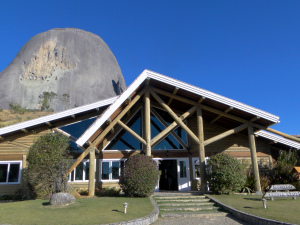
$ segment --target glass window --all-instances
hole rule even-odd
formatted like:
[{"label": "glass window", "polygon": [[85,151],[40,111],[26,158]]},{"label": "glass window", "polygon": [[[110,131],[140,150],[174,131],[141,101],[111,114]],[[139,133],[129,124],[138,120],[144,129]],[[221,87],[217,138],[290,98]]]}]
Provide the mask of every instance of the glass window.
[{"label": "glass window", "polygon": [[20,182],[20,167],[21,163],[19,162],[7,162],[3,163],[0,163],[0,183],[16,183]]},{"label": "glass window", "polygon": [[119,179],[119,171],[120,165],[119,167],[119,162],[112,162],[112,179]]},{"label": "glass window", "polygon": [[[129,150],[127,149],[134,150],[138,150],[142,148],[142,146],[140,142],[134,137],[123,129],[119,133],[106,148],[106,149],[111,150]],[[141,136],[141,110],[139,110],[139,112],[135,114],[135,115],[127,124],[127,126],[131,128],[134,132]]]},{"label": "glass window", "polygon": [[89,180],[89,173],[90,163],[88,162],[86,162],[84,166],[85,176],[85,180]]},{"label": "glass window", "polygon": [[71,173],[69,176],[69,181],[74,182],[74,181],[78,182],[83,181],[88,181],[89,179],[89,169],[90,165],[89,161],[82,161],[84,162],[80,162],[77,166]]},{"label": "glass window", "polygon": [[187,177],[186,174],[186,161],[181,161],[179,162],[180,164],[180,178],[186,178]]},{"label": "glass window", "polygon": [[75,176],[75,180],[83,180],[83,162],[82,162],[78,164],[75,170],[75,174],[76,172]]},{"label": "glass window", "polygon": [[109,162],[102,162],[102,179],[105,180],[109,180],[109,172],[110,174],[109,167]]},{"label": "glass window", "polygon": [[200,165],[199,160],[195,160],[194,162],[195,168],[194,172],[195,170],[195,178],[200,178]]}]

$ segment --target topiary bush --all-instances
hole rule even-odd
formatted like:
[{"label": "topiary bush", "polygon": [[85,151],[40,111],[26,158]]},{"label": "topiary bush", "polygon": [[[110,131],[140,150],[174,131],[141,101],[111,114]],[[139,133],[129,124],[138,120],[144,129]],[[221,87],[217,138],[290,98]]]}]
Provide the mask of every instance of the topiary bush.
[{"label": "topiary bush", "polygon": [[240,191],[245,183],[246,177],[246,170],[245,166],[241,163],[234,157],[228,154],[221,153],[211,157],[208,161],[208,167],[210,168],[210,172],[208,174],[208,179],[210,190],[218,194],[229,194],[233,192]]},{"label": "topiary bush", "polygon": [[147,156],[140,154],[129,157],[125,162],[122,170],[121,175],[119,182],[121,188],[126,195],[133,197],[145,197],[149,196],[154,193],[155,187],[158,181],[159,177],[158,164],[149,156]]}]

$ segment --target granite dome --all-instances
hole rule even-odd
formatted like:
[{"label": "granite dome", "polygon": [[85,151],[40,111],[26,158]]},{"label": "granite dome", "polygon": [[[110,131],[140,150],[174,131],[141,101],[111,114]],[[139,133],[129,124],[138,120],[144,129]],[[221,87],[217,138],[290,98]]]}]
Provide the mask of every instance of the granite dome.
[{"label": "granite dome", "polygon": [[17,55],[7,68],[0,73],[0,108],[6,109],[9,108],[9,103],[16,103],[27,109],[38,109],[59,111],[90,103],[118,95],[123,92],[126,86],[121,70],[116,59],[111,51],[104,41],[98,36],[92,33],[82,30],[73,28],[64,28],[60,29],[53,29],[39,34],[30,39],[21,49]]}]

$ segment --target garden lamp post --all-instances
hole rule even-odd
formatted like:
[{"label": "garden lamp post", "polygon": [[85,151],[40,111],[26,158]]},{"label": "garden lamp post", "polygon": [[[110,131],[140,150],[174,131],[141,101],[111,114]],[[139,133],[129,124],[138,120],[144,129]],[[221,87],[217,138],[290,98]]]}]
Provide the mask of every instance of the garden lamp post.
[{"label": "garden lamp post", "polygon": [[125,202],[123,205],[124,209],[124,213],[126,213],[127,209],[128,203]]},{"label": "garden lamp post", "polygon": [[266,204],[267,200],[263,198],[262,197],[262,201],[264,209],[266,209],[267,208]]}]

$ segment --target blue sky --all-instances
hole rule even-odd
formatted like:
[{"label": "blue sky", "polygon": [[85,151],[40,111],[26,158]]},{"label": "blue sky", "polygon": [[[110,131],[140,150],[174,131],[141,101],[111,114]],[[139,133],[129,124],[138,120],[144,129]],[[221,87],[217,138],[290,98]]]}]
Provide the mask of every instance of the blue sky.
[{"label": "blue sky", "polygon": [[250,0],[175,1],[161,1],[155,0],[134,1],[130,0],[122,1],[107,0],[103,1],[64,1],[60,0],[44,1],[0,1],[0,71],[4,70],[13,59],[21,48],[30,38],[39,33],[55,28],[74,27],[89,31],[98,35],[107,43],[117,59],[128,86],[144,69],[149,69],[231,98],[274,114],[280,117],[281,123],[271,127],[289,134],[300,134],[299,74],[300,70],[300,1]]}]

